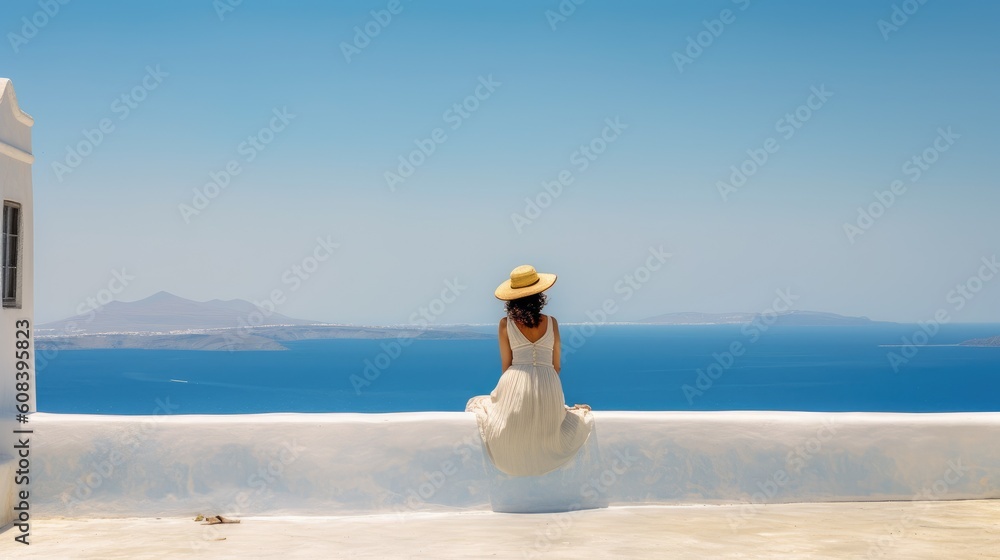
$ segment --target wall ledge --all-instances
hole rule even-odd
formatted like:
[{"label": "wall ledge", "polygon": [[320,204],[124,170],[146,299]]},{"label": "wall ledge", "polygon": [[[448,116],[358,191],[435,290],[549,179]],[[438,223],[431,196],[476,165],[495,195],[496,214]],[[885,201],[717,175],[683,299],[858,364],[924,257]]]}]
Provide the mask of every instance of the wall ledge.
[{"label": "wall ledge", "polygon": [[32,507],[42,516],[130,517],[224,513],[235,515],[344,515],[395,512],[473,510],[516,511],[562,511],[611,505],[733,503],[756,509],[762,503],[852,501],[983,499],[1000,497],[1000,413],[936,413],[926,414],[773,412],[632,412],[594,411],[596,430],[574,462],[544,477],[509,477],[496,470],[484,455],[473,413],[457,412],[132,416],[73,415],[33,413]]},{"label": "wall ledge", "polygon": [[4,155],[13,159],[30,165],[34,163],[34,155],[14,146],[0,140],[0,154]]}]

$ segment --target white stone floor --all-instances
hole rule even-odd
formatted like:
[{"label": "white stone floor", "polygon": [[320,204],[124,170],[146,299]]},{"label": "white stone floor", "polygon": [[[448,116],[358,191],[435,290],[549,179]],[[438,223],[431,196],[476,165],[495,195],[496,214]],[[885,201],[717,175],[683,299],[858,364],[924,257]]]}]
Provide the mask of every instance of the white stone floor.
[{"label": "white stone floor", "polygon": [[826,558],[945,559],[1000,559],[1000,500],[927,502],[868,502],[775,504],[751,510],[746,506],[667,506],[621,507],[561,514],[505,514],[481,512],[333,517],[245,517],[240,524],[205,526],[188,519],[171,518],[93,519],[41,519],[32,521],[29,547],[13,542],[18,530],[9,527],[0,534],[0,559],[116,559],[203,558],[221,559],[414,558],[645,558],[668,559]]}]

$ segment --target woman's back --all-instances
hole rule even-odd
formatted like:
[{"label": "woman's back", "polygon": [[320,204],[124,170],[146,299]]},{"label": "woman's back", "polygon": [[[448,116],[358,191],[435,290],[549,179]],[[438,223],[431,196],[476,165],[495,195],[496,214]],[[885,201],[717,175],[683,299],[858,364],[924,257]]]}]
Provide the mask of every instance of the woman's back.
[{"label": "woman's back", "polygon": [[[540,324],[534,328],[527,328],[517,324],[516,321],[506,318],[508,338],[512,352],[512,366],[543,365],[554,367],[553,360],[554,338],[553,320],[549,317],[542,314]],[[528,333],[522,332],[523,327]]]},{"label": "woman's back", "polygon": [[538,342],[552,330],[550,324],[555,321],[548,315],[541,314],[539,317],[539,323],[533,327],[518,323],[518,322],[505,317],[502,321],[507,322],[509,327],[513,327],[527,342],[532,343]]}]

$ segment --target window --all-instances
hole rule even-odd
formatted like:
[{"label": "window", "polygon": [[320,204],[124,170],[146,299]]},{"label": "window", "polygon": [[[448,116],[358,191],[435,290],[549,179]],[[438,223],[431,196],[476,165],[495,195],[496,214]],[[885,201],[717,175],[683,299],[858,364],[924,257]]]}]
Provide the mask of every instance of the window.
[{"label": "window", "polygon": [[2,307],[19,307],[20,265],[21,206],[17,203],[4,200],[2,222],[2,274]]}]

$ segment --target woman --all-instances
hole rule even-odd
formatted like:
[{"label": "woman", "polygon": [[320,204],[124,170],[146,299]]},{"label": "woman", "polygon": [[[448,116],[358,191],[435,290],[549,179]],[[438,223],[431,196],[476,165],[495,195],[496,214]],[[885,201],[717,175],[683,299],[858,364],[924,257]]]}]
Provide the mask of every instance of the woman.
[{"label": "woman", "polygon": [[479,429],[489,457],[501,471],[514,476],[537,476],[553,471],[572,459],[588,438],[593,428],[593,416],[588,405],[566,407],[559,377],[560,365],[560,341],[557,321],[552,317],[540,313],[546,302],[545,291],[556,282],[556,274],[537,273],[533,267],[524,265],[514,269],[507,280],[496,289],[495,294],[498,299],[506,301],[507,316],[499,322],[499,343],[503,373],[491,395],[474,397],[468,401],[466,410],[476,413]]}]

